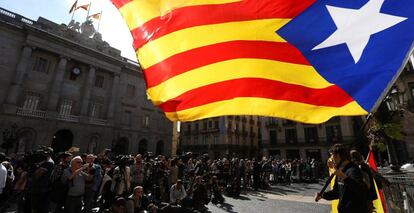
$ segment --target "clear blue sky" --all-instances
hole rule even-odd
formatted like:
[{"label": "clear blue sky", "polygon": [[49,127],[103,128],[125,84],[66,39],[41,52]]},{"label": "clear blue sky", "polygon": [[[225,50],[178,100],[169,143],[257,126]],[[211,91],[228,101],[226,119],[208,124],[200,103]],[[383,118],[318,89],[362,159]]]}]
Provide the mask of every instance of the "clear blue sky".
[{"label": "clear blue sky", "polygon": [[[90,13],[91,14],[97,13],[103,11],[100,26],[100,33],[102,33],[103,39],[113,47],[121,50],[123,56],[135,61],[136,61],[135,54],[132,47],[132,38],[126,25],[121,16],[109,0],[78,0],[78,5],[87,4],[92,2]],[[43,17],[59,24],[63,23],[68,24],[70,21],[72,16],[69,11],[75,0],[0,0],[0,7],[21,15],[33,20],[37,20],[39,16]],[[74,19],[81,23],[86,20],[87,12],[79,8],[75,13]],[[96,29],[99,21],[95,21],[95,22]]]}]

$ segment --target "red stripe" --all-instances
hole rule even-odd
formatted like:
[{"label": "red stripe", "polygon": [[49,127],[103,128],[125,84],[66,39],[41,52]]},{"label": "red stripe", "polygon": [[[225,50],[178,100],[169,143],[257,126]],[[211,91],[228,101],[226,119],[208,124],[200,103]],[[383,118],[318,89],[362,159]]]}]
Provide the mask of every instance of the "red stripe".
[{"label": "red stripe", "polygon": [[317,0],[245,0],[245,1],[216,5],[210,5],[192,6],[175,9],[170,13],[162,17],[154,18],[143,25],[131,31],[134,39],[133,45],[136,50],[150,41],[158,38],[175,31],[192,27],[197,26],[229,22],[261,19],[278,18],[293,18],[302,12]]},{"label": "red stripe", "polygon": [[353,99],[341,89],[335,85],[322,89],[315,89],[271,80],[256,78],[241,78],[243,79],[238,79],[221,82],[194,89],[183,94],[160,105],[161,108],[166,112],[172,112],[179,111],[219,101],[229,100],[241,97],[254,97],[278,100],[282,100],[309,104],[318,106],[341,107],[353,101]]},{"label": "red stripe", "polygon": [[118,9],[122,7],[124,5],[132,1],[133,0],[111,0],[111,1]]},{"label": "red stripe", "polygon": [[298,64],[309,65],[309,63],[299,50],[290,44],[283,42],[251,41],[232,41],[230,42],[225,42],[198,48],[177,54],[167,59],[144,70],[144,74],[146,79],[148,88],[155,86],[173,77],[191,70],[210,64],[231,59],[244,58],[266,59]]}]

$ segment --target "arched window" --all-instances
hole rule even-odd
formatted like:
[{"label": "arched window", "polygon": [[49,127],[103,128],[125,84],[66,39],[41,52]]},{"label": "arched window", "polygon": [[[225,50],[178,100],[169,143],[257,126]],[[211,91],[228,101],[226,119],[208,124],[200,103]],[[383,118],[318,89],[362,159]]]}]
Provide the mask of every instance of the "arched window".
[{"label": "arched window", "polygon": [[62,129],[62,130],[57,131],[53,137],[51,145],[55,153],[64,152],[69,150],[72,146],[74,137],[72,132],[71,131],[66,129]]},{"label": "arched window", "polygon": [[148,150],[148,143],[146,139],[142,139],[139,143],[138,152],[140,154],[145,154]]},{"label": "arched window", "polygon": [[164,142],[161,140],[157,142],[156,149],[156,154],[159,155],[163,155],[164,153]]}]

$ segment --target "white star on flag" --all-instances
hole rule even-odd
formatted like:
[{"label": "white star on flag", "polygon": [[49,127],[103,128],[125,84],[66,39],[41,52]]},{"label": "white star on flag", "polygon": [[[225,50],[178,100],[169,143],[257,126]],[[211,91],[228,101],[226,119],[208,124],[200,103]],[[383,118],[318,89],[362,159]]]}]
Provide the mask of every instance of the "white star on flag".
[{"label": "white star on flag", "polygon": [[381,7],[385,0],[369,0],[364,6],[359,9],[353,9],[330,6],[326,6],[337,28],[338,29],[324,41],[311,50],[315,50],[334,46],[345,43],[347,46],[353,58],[355,63],[358,63],[364,50],[368,43],[371,36],[372,35],[387,29],[407,19],[407,18],[380,13]]}]

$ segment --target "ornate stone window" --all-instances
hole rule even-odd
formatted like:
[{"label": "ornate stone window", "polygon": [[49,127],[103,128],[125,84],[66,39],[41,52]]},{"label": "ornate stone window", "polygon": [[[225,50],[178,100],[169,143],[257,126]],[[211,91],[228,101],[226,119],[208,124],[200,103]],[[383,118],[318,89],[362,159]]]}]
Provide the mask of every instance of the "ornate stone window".
[{"label": "ornate stone window", "polygon": [[96,75],[95,82],[95,87],[102,88],[104,88],[104,78],[105,80],[104,76],[98,75]]},{"label": "ornate stone window", "polygon": [[49,62],[46,58],[40,57],[35,57],[35,60],[33,66],[33,71],[41,72],[46,73],[48,73],[49,63]]}]

